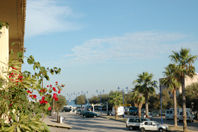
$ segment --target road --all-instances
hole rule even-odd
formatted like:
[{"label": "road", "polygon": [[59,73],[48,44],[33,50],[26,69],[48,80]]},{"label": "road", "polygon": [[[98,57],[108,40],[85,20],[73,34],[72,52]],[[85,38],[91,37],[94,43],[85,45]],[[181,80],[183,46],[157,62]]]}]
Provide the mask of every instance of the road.
[{"label": "road", "polygon": [[[76,114],[68,113],[62,113],[62,115],[65,119],[64,122],[73,127],[69,130],[57,128],[51,128],[49,129],[53,132],[88,132],[86,131],[95,132],[125,132],[129,131],[126,127],[124,122],[116,121],[98,117],[94,118],[84,118]],[[137,131],[132,131],[135,132]]]},{"label": "road", "polygon": [[[69,130],[60,128],[50,128],[51,132],[84,132],[88,131],[93,132],[129,132],[129,130],[125,127],[125,123],[123,122],[111,120],[99,117],[95,118],[83,118],[82,116],[72,113],[65,112],[60,114],[64,117],[64,122],[72,127],[73,128]],[[192,123],[188,123],[188,129],[191,130],[198,131],[198,121]],[[164,124],[170,125],[174,125],[174,124],[173,120],[164,120]],[[160,122],[160,118],[155,118],[151,119]],[[178,123],[179,126],[182,126],[182,123]],[[134,131],[132,132],[138,132],[138,130]]]}]

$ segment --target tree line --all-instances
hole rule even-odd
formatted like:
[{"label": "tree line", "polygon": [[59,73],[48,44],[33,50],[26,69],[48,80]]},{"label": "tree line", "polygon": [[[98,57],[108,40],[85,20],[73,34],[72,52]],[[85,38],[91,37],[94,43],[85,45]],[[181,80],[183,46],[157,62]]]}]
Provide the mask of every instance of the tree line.
[{"label": "tree line", "polygon": [[[189,49],[184,49],[182,48],[179,52],[173,51],[171,55],[169,56],[170,60],[170,64],[166,66],[163,73],[164,77],[160,79],[159,83],[161,88],[163,88],[162,93],[162,99],[163,97],[162,105],[163,109],[167,109],[173,107],[174,109],[174,125],[177,126],[177,106],[182,107],[183,111],[183,128],[184,132],[188,131],[187,130],[186,111],[186,107],[192,108],[194,110],[198,110],[198,102],[197,104],[198,98],[198,82],[187,87],[186,89],[185,80],[186,77],[193,77],[195,74],[196,76],[194,64],[197,58],[197,56],[191,54]],[[148,117],[149,107],[153,110],[160,110],[160,93],[156,93],[156,89],[158,88],[158,84],[156,80],[153,80],[153,73],[143,72],[137,76],[137,79],[133,81],[134,87],[130,92],[124,94],[120,91],[112,91],[109,93],[96,96],[89,98],[89,104],[96,104],[100,103],[103,104],[107,102],[110,106],[114,106],[115,110],[119,105],[128,105],[135,106],[139,109],[138,115],[140,118],[141,114],[141,110],[143,106],[146,111],[146,117]],[[84,103],[82,96],[81,99],[78,96],[76,99],[76,104],[86,104],[86,98],[84,94]],[[182,93],[177,97],[178,90],[182,87]],[[124,101],[122,100],[124,95]]]}]

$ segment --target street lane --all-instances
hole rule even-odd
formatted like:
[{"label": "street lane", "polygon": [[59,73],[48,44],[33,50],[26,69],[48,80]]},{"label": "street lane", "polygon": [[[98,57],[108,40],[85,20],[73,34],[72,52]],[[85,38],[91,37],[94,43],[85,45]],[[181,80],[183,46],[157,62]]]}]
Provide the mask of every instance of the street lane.
[{"label": "street lane", "polygon": [[[83,118],[82,116],[72,113],[61,113],[61,114],[64,118],[64,123],[66,123],[72,127],[73,128],[69,130],[63,129],[65,130],[58,128],[51,128],[51,131],[56,132],[56,131],[59,132],[80,132],[78,131],[84,132],[88,131],[95,132],[125,132],[129,131],[126,127],[124,122],[122,122],[110,120],[103,118],[98,117],[92,118]],[[135,132],[137,131],[132,131]]]}]

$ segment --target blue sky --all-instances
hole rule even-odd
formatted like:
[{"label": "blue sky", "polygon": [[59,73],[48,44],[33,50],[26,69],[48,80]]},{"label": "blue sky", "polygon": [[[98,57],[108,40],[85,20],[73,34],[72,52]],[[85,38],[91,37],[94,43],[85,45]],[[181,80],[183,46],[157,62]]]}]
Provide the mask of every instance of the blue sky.
[{"label": "blue sky", "polygon": [[[153,73],[156,80],[163,76],[162,71],[170,62],[169,56],[173,50],[178,51],[182,48],[190,48],[193,55],[198,55],[198,15],[197,0],[165,0],[167,1],[152,0],[66,0],[62,1],[58,0],[27,0],[27,7],[26,28],[25,37],[25,47],[27,50],[26,55],[32,55],[44,65],[52,67],[55,66],[62,68],[61,75],[52,77],[52,82],[57,80],[66,85],[63,91],[64,95],[75,92],[88,91],[88,96],[96,95],[96,90],[101,91],[104,89],[105,93],[111,90],[116,90],[118,86],[122,88],[129,87],[129,89],[133,88],[132,82],[136,79],[138,74],[145,72]],[[195,62],[196,69],[198,69],[198,63]],[[24,66],[24,69],[29,69],[29,66]]]}]

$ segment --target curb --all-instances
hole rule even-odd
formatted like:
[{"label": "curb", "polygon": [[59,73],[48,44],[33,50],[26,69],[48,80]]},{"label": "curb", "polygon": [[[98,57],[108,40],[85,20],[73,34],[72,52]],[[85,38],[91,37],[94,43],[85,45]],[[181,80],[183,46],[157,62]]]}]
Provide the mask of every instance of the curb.
[{"label": "curb", "polygon": [[57,123],[55,119],[52,119],[48,117],[47,117],[43,120],[44,124],[45,122],[47,126],[60,128],[71,129],[72,127],[64,123]]}]

